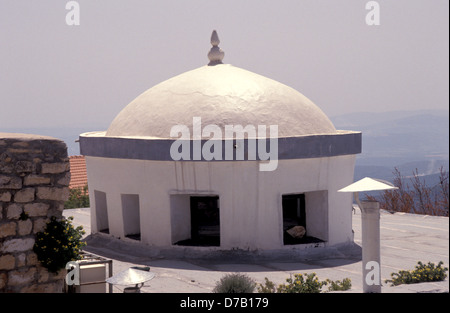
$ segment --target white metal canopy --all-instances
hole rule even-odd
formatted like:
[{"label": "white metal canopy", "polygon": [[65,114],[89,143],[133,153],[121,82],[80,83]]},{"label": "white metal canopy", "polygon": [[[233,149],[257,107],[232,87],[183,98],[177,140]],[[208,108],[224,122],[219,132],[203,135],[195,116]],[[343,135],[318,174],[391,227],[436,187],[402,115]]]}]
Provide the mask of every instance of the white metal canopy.
[{"label": "white metal canopy", "polygon": [[360,209],[362,209],[362,205],[359,199],[359,192],[379,191],[384,190],[393,190],[399,189],[389,182],[384,180],[366,177],[345,187],[337,191],[340,192],[354,192],[354,198]]},{"label": "white metal canopy", "polygon": [[377,179],[366,177],[346,187],[339,190],[337,191],[340,192],[358,192],[384,190],[389,190],[398,189],[398,187],[395,187],[392,183],[379,179]]}]

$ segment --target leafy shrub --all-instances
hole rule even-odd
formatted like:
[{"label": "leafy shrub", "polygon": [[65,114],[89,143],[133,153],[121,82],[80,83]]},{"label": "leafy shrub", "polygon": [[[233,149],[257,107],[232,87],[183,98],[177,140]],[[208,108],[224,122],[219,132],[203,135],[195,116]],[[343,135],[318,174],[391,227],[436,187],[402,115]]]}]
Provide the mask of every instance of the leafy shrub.
[{"label": "leafy shrub", "polygon": [[275,293],[277,292],[277,288],[273,282],[271,281],[266,277],[265,276],[265,280],[264,284],[258,284],[257,289],[259,293]]},{"label": "leafy shrub", "polygon": [[318,293],[322,292],[322,288],[330,283],[328,290],[329,291],[347,290],[351,288],[351,281],[349,278],[345,278],[342,282],[340,281],[332,281],[328,279],[325,281],[319,281],[316,273],[306,274],[295,274],[293,280],[292,276],[286,279],[287,284],[281,284],[276,288],[275,284],[266,278],[264,284],[259,284],[257,288],[259,293]]},{"label": "leafy shrub", "polygon": [[307,274],[305,272],[305,275],[301,274],[295,274],[294,279],[290,278],[286,279],[287,284],[279,285],[277,292],[282,293],[320,293],[322,286],[326,285],[326,282],[320,282],[317,277],[315,273]]},{"label": "leafy shrub", "polygon": [[235,273],[231,274],[228,274],[221,278],[219,282],[216,285],[213,291],[215,293],[253,293],[256,286],[255,282],[251,278],[244,274]]},{"label": "leafy shrub", "polygon": [[351,289],[352,284],[351,283],[351,279],[349,278],[344,278],[342,281],[342,282],[338,280],[336,281],[332,281],[328,279],[327,278],[326,282],[331,285],[328,287],[328,291],[343,291]]},{"label": "leafy shrub", "polygon": [[402,270],[397,273],[391,273],[392,279],[384,281],[387,283],[391,283],[391,286],[395,286],[403,284],[411,284],[425,282],[443,281],[447,276],[446,272],[448,271],[448,268],[442,267],[443,263],[444,262],[440,261],[437,266],[433,263],[429,262],[425,265],[419,261],[414,270],[409,271],[405,270]]},{"label": "leafy shrub", "polygon": [[64,208],[66,209],[81,208],[88,208],[90,205],[89,199],[89,195],[87,193],[88,189],[87,185],[82,188],[74,188],[70,189],[69,198],[64,204]]},{"label": "leafy shrub", "polygon": [[33,249],[42,265],[47,268],[50,272],[57,273],[60,269],[65,268],[67,262],[81,259],[81,249],[87,244],[80,240],[85,233],[81,225],[74,229],[72,223],[73,217],[63,218],[59,221],[53,216],[43,232],[39,232],[38,231]]}]

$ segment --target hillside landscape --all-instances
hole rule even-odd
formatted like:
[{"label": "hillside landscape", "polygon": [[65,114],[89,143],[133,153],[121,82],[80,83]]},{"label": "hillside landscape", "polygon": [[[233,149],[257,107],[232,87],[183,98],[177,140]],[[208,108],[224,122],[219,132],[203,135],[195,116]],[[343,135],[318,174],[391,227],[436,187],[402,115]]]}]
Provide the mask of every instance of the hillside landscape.
[{"label": "hillside landscape", "polygon": [[418,111],[398,111],[378,113],[355,113],[338,116],[330,118],[337,128],[362,131],[363,137],[363,151],[357,158],[355,173],[355,181],[367,176],[392,181],[394,168],[398,168],[402,175],[409,176],[417,169],[418,173],[426,180],[434,181],[441,165],[448,172],[449,164],[449,111],[441,110],[422,110]]}]

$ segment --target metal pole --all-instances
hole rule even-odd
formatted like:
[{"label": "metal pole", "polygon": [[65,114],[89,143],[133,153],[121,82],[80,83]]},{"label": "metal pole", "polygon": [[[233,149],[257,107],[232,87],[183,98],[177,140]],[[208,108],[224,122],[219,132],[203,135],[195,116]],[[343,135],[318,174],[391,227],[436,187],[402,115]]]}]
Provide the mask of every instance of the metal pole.
[{"label": "metal pole", "polygon": [[374,201],[362,201],[361,215],[362,241],[362,262],[363,284],[363,293],[380,293],[381,291],[380,241],[380,216],[379,203]]}]

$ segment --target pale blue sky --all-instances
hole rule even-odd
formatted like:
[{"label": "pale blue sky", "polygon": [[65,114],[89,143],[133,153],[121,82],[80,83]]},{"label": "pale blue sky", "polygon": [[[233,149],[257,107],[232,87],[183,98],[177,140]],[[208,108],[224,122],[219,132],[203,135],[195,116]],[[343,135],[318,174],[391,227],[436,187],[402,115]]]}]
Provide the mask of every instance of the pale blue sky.
[{"label": "pale blue sky", "polygon": [[277,80],[296,89],[312,100],[329,116],[361,111],[377,112],[407,109],[449,109],[449,0],[379,0],[381,26],[368,26],[365,22],[367,0],[229,0],[225,1],[187,0],[152,1],[136,0],[80,0],[80,26],[68,26],[65,21],[67,12],[65,0],[0,0],[0,128],[80,126],[88,126],[96,130],[104,130],[122,108],[147,89],[164,80],[208,63],[209,39],[213,29],[217,29],[221,42],[220,46],[225,52],[225,62]]}]

